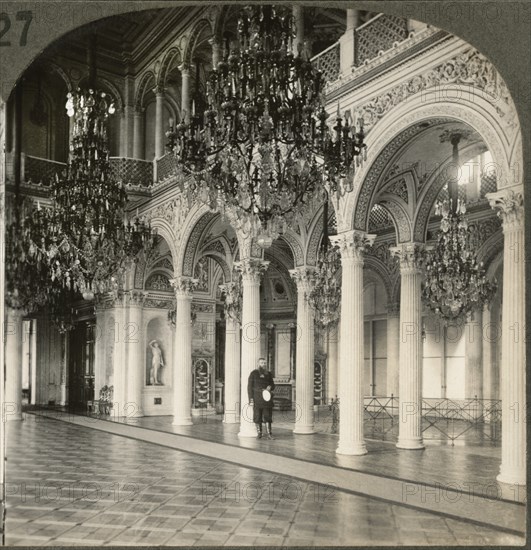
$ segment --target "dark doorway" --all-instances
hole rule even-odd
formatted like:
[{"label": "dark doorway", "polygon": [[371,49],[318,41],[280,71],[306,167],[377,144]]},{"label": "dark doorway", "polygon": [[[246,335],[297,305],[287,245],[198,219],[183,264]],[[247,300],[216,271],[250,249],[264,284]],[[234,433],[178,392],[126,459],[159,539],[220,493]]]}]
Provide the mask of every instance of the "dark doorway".
[{"label": "dark doorway", "polygon": [[87,402],[94,400],[94,341],[95,325],[93,321],[80,321],[70,333],[69,380],[69,404],[75,410],[87,410]]}]

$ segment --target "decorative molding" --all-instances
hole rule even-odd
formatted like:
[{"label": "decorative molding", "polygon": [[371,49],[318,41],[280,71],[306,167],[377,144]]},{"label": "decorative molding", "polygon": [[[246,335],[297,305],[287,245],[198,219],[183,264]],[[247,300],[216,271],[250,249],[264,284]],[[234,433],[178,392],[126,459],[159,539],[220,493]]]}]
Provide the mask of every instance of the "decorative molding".
[{"label": "decorative molding", "polygon": [[171,285],[174,289],[176,297],[183,296],[191,299],[194,290],[197,284],[197,280],[190,277],[181,276],[181,277],[174,278],[169,280]]},{"label": "decorative molding", "polygon": [[302,266],[288,271],[296,284],[298,294],[302,293],[304,295],[304,299],[307,300],[317,281],[317,272],[315,267],[309,266]]},{"label": "decorative molding", "polygon": [[237,271],[241,273],[243,283],[259,283],[261,278],[269,266],[270,262],[254,258],[246,258],[238,262],[235,262],[234,266]]},{"label": "decorative molding", "polygon": [[165,275],[161,273],[155,273],[150,275],[146,281],[145,286],[146,290],[171,291],[172,289],[169,278]]},{"label": "decorative molding", "polygon": [[510,231],[523,230],[524,218],[524,211],[523,192],[519,190],[515,191],[511,188],[494,193],[490,193],[486,195],[490,205],[493,209],[497,210],[497,214],[503,223],[503,229],[504,233]]},{"label": "decorative molding", "polygon": [[363,256],[367,248],[373,244],[376,237],[374,234],[368,234],[362,231],[354,230],[350,230],[330,237],[331,242],[339,248],[341,255],[342,262],[347,259],[352,259],[359,263],[363,264]]},{"label": "decorative molding", "polygon": [[408,242],[410,243],[403,243],[395,247],[390,247],[391,254],[399,258],[400,264],[400,271],[401,275],[412,273],[416,273],[422,270],[425,256],[425,243]]},{"label": "decorative molding", "polygon": [[[506,85],[501,77],[489,60],[472,47],[439,65],[396,85],[388,91],[372,99],[367,103],[359,107],[355,113],[356,120],[363,118],[365,126],[367,132],[388,112],[398,104],[406,101],[408,97],[422,91],[438,86],[442,86],[450,84],[465,85],[471,85],[484,92],[483,96],[491,103],[500,118],[504,119],[507,126],[513,129],[517,128],[516,112],[513,105]],[[500,101],[510,108],[505,110],[500,107]]]},{"label": "decorative molding", "polygon": [[191,306],[191,308],[192,314],[197,313],[214,313],[215,311],[215,304],[211,303],[199,303],[193,302]]}]

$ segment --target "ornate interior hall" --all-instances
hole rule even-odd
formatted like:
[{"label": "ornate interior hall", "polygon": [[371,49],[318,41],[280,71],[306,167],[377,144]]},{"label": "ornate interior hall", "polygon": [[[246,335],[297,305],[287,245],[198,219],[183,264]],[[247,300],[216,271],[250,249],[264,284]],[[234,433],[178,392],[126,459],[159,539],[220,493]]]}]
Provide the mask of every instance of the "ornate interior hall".
[{"label": "ornate interior hall", "polygon": [[[141,545],[158,546],[339,546],[524,545],[526,540],[526,393],[523,133],[515,98],[494,61],[464,39],[405,10],[369,11],[364,3],[194,4],[167,2],[131,4],[89,2],[83,14],[66,6],[63,20],[45,4],[3,13],[27,42],[23,70],[0,94],[1,242],[5,257],[0,274],[1,303],[4,326],[0,473],[3,485],[3,544],[15,546]],[[262,357],[273,378],[273,423],[256,426],[248,379]]]}]

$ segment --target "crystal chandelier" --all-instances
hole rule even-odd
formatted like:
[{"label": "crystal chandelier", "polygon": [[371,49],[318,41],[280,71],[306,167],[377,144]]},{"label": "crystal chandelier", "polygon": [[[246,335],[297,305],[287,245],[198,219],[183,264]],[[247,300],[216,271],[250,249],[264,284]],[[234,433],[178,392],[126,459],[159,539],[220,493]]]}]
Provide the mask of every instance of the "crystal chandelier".
[{"label": "crystal chandelier", "polygon": [[71,155],[66,174],[62,177],[56,177],[51,189],[52,207],[48,209],[41,209],[40,224],[42,228],[40,242],[34,242],[30,252],[37,257],[44,255],[49,262],[52,281],[58,280],[67,289],[73,289],[82,293],[85,299],[92,299],[96,293],[115,291],[123,282],[124,267],[140,250],[152,247],[154,243],[154,233],[148,224],[136,217],[132,224],[126,215],[127,194],[122,184],[118,185],[111,176],[107,132],[107,117],[114,112],[114,103],[105,93],[90,88],[69,94],[66,106],[68,115],[74,117],[73,132],[70,148]]},{"label": "crystal chandelier", "polygon": [[[464,323],[467,316],[475,310],[479,310],[492,299],[496,291],[496,284],[487,280],[483,264],[477,261],[477,252],[480,242],[476,227],[470,227],[466,218],[466,206],[457,196],[457,178],[453,178],[449,185],[450,199],[437,203],[435,213],[442,216],[436,247],[426,254],[426,279],[422,288],[422,298],[424,303],[447,323],[452,322]],[[454,166],[459,167],[458,152],[458,144],[462,136],[459,132],[449,137],[453,147]]]},{"label": "crystal chandelier", "polygon": [[341,284],[337,277],[337,273],[341,267],[341,256],[338,246],[329,247],[328,230],[328,200],[326,200],[323,215],[323,239],[321,248],[319,252],[316,274],[316,283],[310,294],[309,298],[310,304],[314,310],[314,316],[316,325],[321,328],[327,329],[339,320],[341,309]]},{"label": "crystal chandelier", "polygon": [[[340,194],[351,190],[353,174],[365,148],[362,119],[358,127],[347,112],[344,119],[338,114],[335,126],[331,129],[327,123],[328,115],[324,108],[324,78],[302,52],[294,52],[294,22],[290,12],[280,7],[253,6],[242,9],[238,23],[238,40],[225,46],[222,59],[210,74],[207,87],[207,107],[204,113],[197,112],[194,105],[189,121],[184,112],[181,122],[167,132],[168,145],[175,155],[180,176],[181,190],[222,212],[229,206],[255,235],[275,236],[303,210],[308,199],[328,187],[331,192]],[[262,242],[272,242],[267,238]]]}]

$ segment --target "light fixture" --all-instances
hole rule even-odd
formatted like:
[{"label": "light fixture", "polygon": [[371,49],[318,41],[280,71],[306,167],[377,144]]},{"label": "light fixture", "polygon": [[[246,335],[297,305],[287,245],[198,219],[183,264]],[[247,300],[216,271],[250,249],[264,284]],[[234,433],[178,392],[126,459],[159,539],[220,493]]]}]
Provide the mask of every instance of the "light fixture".
[{"label": "light fixture", "polygon": [[[426,279],[422,288],[422,298],[424,303],[447,323],[454,322],[463,323],[468,315],[481,308],[492,299],[496,291],[496,284],[487,280],[483,264],[477,261],[477,252],[480,243],[476,228],[469,226],[466,216],[466,207],[464,202],[457,198],[457,176],[449,182],[449,200],[437,202],[435,213],[442,216],[436,244],[433,250],[426,252]],[[451,141],[453,148],[453,157],[454,167],[459,168],[458,144],[463,137],[462,131],[455,131],[441,135],[441,141]]]},{"label": "light fixture", "polygon": [[[64,288],[79,291],[86,300],[94,299],[95,294],[115,292],[122,286],[126,264],[134,259],[137,253],[153,246],[155,234],[149,225],[137,216],[131,224],[126,212],[127,194],[122,183],[118,184],[113,178],[110,171],[107,125],[108,116],[113,114],[115,110],[112,98],[93,87],[69,93],[66,105],[67,113],[73,120],[73,129],[70,147],[70,158],[65,175],[56,177],[51,186],[51,208],[40,209],[36,221],[42,227],[40,240],[32,244],[31,251],[36,258],[46,257],[50,267],[52,281],[58,280]],[[93,68],[90,81],[95,81]]]},{"label": "light fixture", "polygon": [[283,228],[304,210],[306,203],[327,186],[331,192],[340,194],[351,190],[353,174],[365,148],[362,120],[356,125],[348,113],[342,118],[338,110],[335,127],[331,128],[327,124],[328,115],[324,108],[324,78],[303,52],[294,51],[294,21],[289,9],[275,6],[253,6],[242,9],[238,22],[237,40],[225,43],[222,59],[210,74],[207,87],[207,109],[200,113],[194,101],[190,118],[184,112],[181,122],[167,132],[169,148],[174,151],[180,176],[181,191],[223,213],[225,207],[231,208],[253,234],[261,236],[261,245],[267,247]]},{"label": "light fixture", "polygon": [[329,246],[328,219],[328,199],[326,199],[323,214],[323,238],[321,247],[319,253],[316,274],[316,282],[309,296],[309,301],[314,310],[314,317],[316,325],[321,328],[327,329],[339,320],[341,309],[341,283],[338,279],[337,275],[341,265],[341,256],[338,246]]}]

